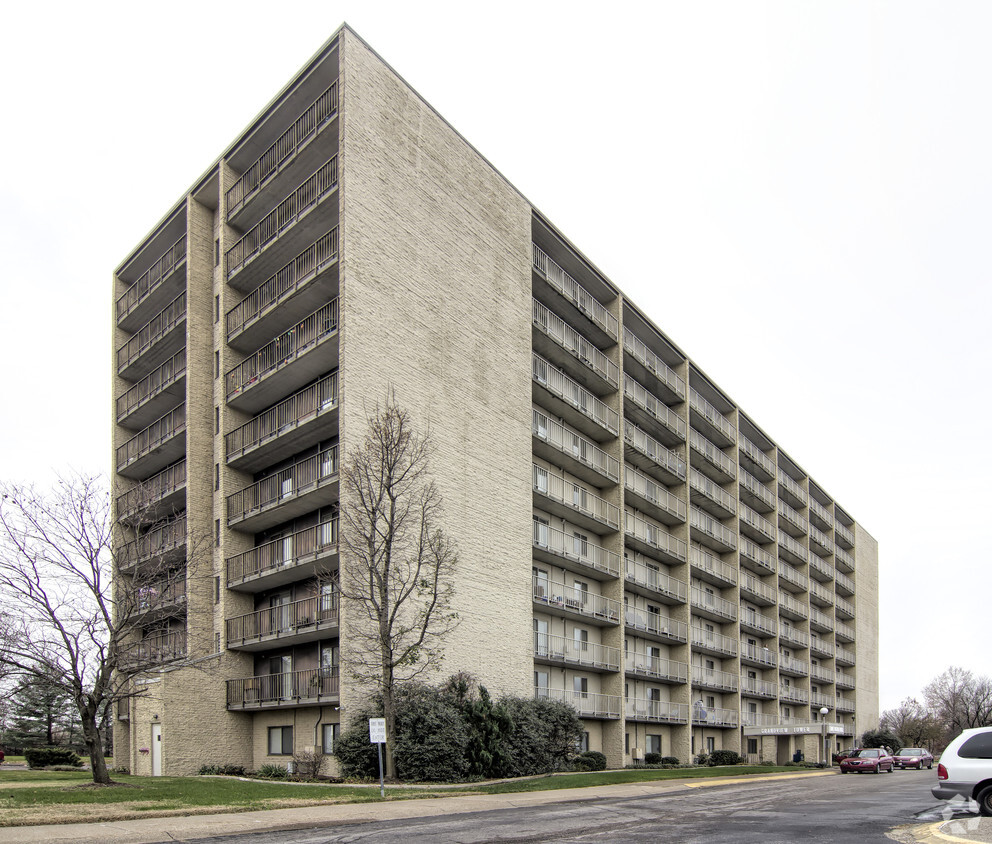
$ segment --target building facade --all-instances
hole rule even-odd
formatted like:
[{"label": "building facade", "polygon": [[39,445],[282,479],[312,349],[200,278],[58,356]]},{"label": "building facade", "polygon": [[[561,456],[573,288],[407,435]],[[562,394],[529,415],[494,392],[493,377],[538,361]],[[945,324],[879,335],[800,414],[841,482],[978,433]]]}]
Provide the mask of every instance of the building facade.
[{"label": "building facade", "polygon": [[136,696],[115,719],[115,756],[137,773],[184,774],[210,763],[257,765],[286,761],[294,749],[332,750],[335,732],[364,694],[348,681],[348,606],[339,599],[336,578],[349,562],[338,550],[339,466],[364,435],[368,411],[390,392],[439,446],[433,468],[460,556],[454,607],[462,621],[447,643],[444,675],[468,670],[496,693],[551,696],[575,705],[586,727],[584,742],[618,766],[654,752],[687,760],[696,752],[730,748],[758,759],[816,758],[825,739],[847,742],[878,719],[877,543],[849,514],[348,27],[342,27],[121,264],[114,276],[114,463],[123,583],[142,582],[142,632],[133,644]]}]

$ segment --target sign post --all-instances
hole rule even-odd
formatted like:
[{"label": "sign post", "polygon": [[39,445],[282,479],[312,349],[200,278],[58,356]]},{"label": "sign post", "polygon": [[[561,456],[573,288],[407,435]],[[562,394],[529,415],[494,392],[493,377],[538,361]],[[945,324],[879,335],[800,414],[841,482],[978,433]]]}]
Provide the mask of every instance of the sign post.
[{"label": "sign post", "polygon": [[369,727],[370,743],[377,744],[380,778],[380,793],[384,799],[384,784],[383,771],[382,746],[386,741],[386,722],[384,718],[369,718]]}]

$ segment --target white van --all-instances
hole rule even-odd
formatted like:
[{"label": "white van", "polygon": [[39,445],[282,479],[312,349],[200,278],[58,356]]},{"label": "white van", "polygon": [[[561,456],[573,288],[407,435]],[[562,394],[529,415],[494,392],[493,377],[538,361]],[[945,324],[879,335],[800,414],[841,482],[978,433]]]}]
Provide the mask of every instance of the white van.
[{"label": "white van", "polygon": [[940,799],[951,799],[957,796],[976,800],[982,815],[992,816],[992,726],[965,730],[950,743],[941,756],[938,766],[938,784],[931,789],[934,796]]}]

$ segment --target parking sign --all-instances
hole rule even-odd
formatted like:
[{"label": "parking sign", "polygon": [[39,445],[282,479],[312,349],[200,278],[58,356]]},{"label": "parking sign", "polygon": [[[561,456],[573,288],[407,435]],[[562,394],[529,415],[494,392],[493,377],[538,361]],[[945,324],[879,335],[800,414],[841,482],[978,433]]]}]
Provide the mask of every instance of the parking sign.
[{"label": "parking sign", "polygon": [[382,744],[386,742],[386,722],[384,718],[369,718],[369,727],[370,743],[377,744]]}]

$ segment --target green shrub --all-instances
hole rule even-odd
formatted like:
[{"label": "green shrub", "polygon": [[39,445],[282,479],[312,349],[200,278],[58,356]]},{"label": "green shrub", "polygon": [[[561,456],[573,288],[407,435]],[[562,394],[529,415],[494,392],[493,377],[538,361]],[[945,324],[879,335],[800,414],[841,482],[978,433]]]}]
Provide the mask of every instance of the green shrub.
[{"label": "green shrub", "polygon": [[680,761],[677,757],[671,756],[663,756],[658,760],[660,764],[668,766],[680,766]]},{"label": "green shrub", "polygon": [[244,766],[231,764],[209,764],[201,766],[198,772],[201,775],[214,775],[237,776],[247,776],[249,773]]},{"label": "green shrub", "polygon": [[281,765],[268,763],[260,766],[255,776],[259,778],[270,779],[278,779],[282,780],[287,779],[289,775],[286,767]]},{"label": "green shrub", "polygon": [[30,768],[39,768],[57,765],[70,766],[77,769],[83,765],[81,757],[72,750],[67,748],[49,747],[43,748],[33,748],[25,749],[24,756]]},{"label": "green shrub", "polygon": [[707,765],[709,758],[709,754],[702,752],[696,756],[694,760],[695,764],[700,766]]},{"label": "green shrub", "polygon": [[575,772],[589,772],[595,770],[592,766],[591,760],[579,756],[574,758],[572,761],[572,770]]},{"label": "green shrub", "polygon": [[706,763],[710,766],[737,765],[743,761],[741,756],[737,752],[730,750],[715,750],[709,757]]},{"label": "green shrub", "polygon": [[597,771],[601,771],[606,770],[607,764],[606,756],[602,753],[597,751],[584,751],[573,761],[582,760],[589,765],[588,770]]},{"label": "green shrub", "polygon": [[500,702],[505,708],[512,722],[507,735],[507,767],[504,775],[512,777],[533,775],[568,769],[575,752],[575,747],[583,732],[582,724],[575,709],[563,702],[544,698],[529,698],[503,697]]},{"label": "green shrub", "polygon": [[656,764],[660,763],[662,757],[659,753],[651,752],[647,752],[644,757],[644,764]]}]

